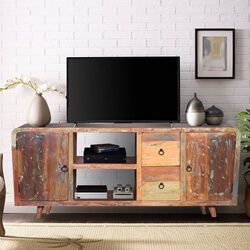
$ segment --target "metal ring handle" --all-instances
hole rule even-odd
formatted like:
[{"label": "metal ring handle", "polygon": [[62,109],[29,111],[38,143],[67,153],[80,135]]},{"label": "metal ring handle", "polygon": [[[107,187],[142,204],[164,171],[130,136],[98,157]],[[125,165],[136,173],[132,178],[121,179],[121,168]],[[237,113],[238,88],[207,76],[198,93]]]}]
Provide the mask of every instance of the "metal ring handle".
[{"label": "metal ring handle", "polygon": [[189,164],[186,168],[187,173],[188,172],[191,172],[192,170],[192,166],[190,165]]},{"label": "metal ring handle", "polygon": [[165,185],[161,182],[158,187],[160,188],[158,189],[164,189]]},{"label": "metal ring handle", "polygon": [[66,165],[62,165],[64,166],[60,166],[62,167],[60,168],[63,173],[64,171],[64,173],[68,172],[68,167]]},{"label": "metal ring handle", "polygon": [[165,154],[164,150],[161,148],[158,152],[158,154],[162,156],[163,155]]}]

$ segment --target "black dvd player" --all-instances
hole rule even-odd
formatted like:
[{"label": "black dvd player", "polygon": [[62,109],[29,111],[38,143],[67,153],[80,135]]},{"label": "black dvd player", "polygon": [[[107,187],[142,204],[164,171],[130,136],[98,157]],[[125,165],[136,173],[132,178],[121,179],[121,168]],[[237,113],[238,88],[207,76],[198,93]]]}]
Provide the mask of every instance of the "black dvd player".
[{"label": "black dvd player", "polygon": [[119,149],[119,145],[107,143],[105,144],[92,144],[91,147],[96,153],[111,152],[120,150]]},{"label": "black dvd player", "polygon": [[87,163],[125,163],[126,161],[126,149],[124,148],[119,148],[119,150],[115,151],[99,153],[96,153],[94,149],[93,151],[93,148],[86,148],[85,147],[83,157],[84,155],[84,162]]}]

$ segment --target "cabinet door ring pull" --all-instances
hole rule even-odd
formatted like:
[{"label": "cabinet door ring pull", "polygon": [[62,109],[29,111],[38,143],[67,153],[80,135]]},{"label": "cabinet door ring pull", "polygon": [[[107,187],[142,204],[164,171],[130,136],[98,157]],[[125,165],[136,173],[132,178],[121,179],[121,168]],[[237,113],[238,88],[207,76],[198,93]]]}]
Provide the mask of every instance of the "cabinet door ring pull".
[{"label": "cabinet door ring pull", "polygon": [[65,173],[68,172],[68,167],[66,165],[62,165],[64,166],[61,166],[61,171]]}]

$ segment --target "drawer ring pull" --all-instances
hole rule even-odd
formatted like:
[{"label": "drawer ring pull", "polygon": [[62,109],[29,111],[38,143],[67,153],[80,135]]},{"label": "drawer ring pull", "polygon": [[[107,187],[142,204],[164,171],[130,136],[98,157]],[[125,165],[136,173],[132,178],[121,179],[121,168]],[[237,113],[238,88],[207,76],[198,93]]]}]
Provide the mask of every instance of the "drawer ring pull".
[{"label": "drawer ring pull", "polygon": [[160,149],[158,152],[158,154],[162,156],[163,154],[164,156],[164,152],[165,153],[163,149]]},{"label": "drawer ring pull", "polygon": [[158,187],[160,188],[158,189],[164,189],[165,185],[161,182]]}]

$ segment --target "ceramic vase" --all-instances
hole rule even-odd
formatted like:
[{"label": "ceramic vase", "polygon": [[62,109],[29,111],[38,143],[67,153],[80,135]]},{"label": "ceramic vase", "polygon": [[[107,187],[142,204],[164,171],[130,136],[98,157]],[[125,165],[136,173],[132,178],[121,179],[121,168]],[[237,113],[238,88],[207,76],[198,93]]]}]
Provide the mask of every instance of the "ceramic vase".
[{"label": "ceramic vase", "polygon": [[205,112],[204,107],[202,103],[197,97],[196,93],[194,93],[194,97],[188,102],[186,110],[186,119],[187,123],[191,126],[200,126],[204,123],[205,119]]},{"label": "ceramic vase", "polygon": [[48,104],[47,103],[43,96],[40,94],[36,94],[36,95],[33,99],[29,107],[27,115],[27,122],[32,126],[37,127],[41,127],[45,126],[49,124],[51,120],[51,115]]},{"label": "ceramic vase", "polygon": [[223,115],[223,111],[218,108],[214,105],[212,106],[205,111],[206,121],[207,124],[210,125],[220,125],[222,123],[224,114]]}]

